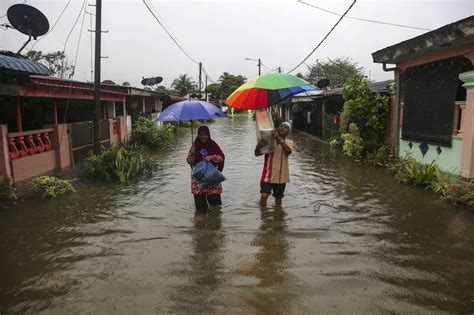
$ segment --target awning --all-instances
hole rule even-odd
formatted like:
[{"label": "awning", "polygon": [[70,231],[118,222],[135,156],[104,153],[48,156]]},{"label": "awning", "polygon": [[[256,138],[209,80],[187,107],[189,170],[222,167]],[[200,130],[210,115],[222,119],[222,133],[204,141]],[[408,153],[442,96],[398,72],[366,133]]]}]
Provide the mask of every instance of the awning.
[{"label": "awning", "polygon": [[4,55],[0,55],[0,69],[5,70],[17,71],[35,74],[44,75],[50,75],[50,72],[48,68],[42,64],[38,62],[27,59],[19,58],[11,56]]},{"label": "awning", "polygon": [[[94,100],[94,84],[69,80],[52,77],[30,75],[31,82],[24,85],[18,85],[18,95],[25,97],[43,97],[54,98],[71,99]],[[125,98],[128,92],[126,87],[105,85],[101,85],[100,89],[101,93],[101,100],[106,101],[125,101]]]}]

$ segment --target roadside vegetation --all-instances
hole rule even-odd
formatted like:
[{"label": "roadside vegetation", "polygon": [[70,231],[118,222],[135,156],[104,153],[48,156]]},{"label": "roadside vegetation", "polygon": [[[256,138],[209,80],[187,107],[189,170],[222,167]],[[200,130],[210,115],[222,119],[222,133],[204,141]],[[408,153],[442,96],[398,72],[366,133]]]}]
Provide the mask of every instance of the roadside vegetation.
[{"label": "roadside vegetation", "polygon": [[467,180],[454,175],[442,172],[434,161],[429,164],[423,164],[419,163],[409,155],[404,158],[392,164],[390,170],[394,173],[396,181],[400,183],[423,187],[432,191],[440,196],[442,200],[450,204],[474,208],[474,180]]},{"label": "roadside vegetation", "polygon": [[9,201],[17,199],[16,190],[14,184],[13,178],[9,176],[0,176],[0,200],[7,201]]},{"label": "roadside vegetation", "polygon": [[75,192],[74,188],[69,180],[62,180],[52,176],[41,176],[34,178],[31,182],[34,191],[40,193],[42,198],[54,198],[68,193]]},{"label": "roadside vegetation", "polygon": [[174,135],[174,126],[170,124],[166,124],[160,127],[154,120],[142,117],[137,120],[135,128],[132,131],[130,142],[134,145],[148,149],[160,149],[169,145],[173,139]]},{"label": "roadside vegetation", "polygon": [[148,156],[132,147],[112,146],[105,151],[98,155],[94,155],[84,160],[81,164],[81,168],[84,174],[88,177],[106,181],[117,181],[121,183],[124,183],[133,178],[144,175],[149,175],[158,168],[157,160],[155,158]]}]

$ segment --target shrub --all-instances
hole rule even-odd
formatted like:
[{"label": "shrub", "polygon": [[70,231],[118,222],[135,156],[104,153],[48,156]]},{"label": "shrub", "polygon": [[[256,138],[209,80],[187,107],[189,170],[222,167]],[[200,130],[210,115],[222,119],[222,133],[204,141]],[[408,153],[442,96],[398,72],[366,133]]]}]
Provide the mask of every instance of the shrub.
[{"label": "shrub", "polygon": [[377,166],[386,166],[389,158],[389,151],[387,146],[384,145],[380,147],[373,153],[368,153],[367,156],[367,161],[370,165]]},{"label": "shrub", "polygon": [[442,192],[442,200],[451,204],[470,207],[470,208],[474,208],[474,180],[467,180],[459,179],[450,183],[445,186]]},{"label": "shrub", "polygon": [[170,124],[165,124],[164,126],[160,126],[153,120],[141,117],[137,120],[135,128],[132,131],[131,138],[131,142],[137,145],[141,146],[145,146],[151,149],[161,148],[167,145],[172,141],[173,137],[174,126]]},{"label": "shrub", "polygon": [[395,172],[395,177],[396,181],[400,183],[411,184],[415,186],[420,186],[429,187],[433,182],[437,180],[437,175],[439,171],[438,167],[434,161],[429,164],[422,164],[417,162],[416,160],[409,156],[408,156],[396,163],[393,169]]},{"label": "shrub", "polygon": [[75,191],[70,181],[66,180],[62,180],[55,177],[49,176],[39,176],[31,181],[34,190],[42,194],[42,198],[54,198],[61,195]]},{"label": "shrub", "polygon": [[363,151],[363,140],[360,136],[359,130],[356,124],[350,123],[348,132],[341,135],[341,138],[343,142],[343,151],[346,156],[357,158],[361,157],[362,149]]},{"label": "shrub", "polygon": [[0,176],[0,200],[13,200],[17,198],[16,194],[16,190],[14,184],[13,178],[9,176]]},{"label": "shrub", "polygon": [[81,167],[86,176],[103,180],[108,181],[116,180],[123,183],[134,177],[151,174],[157,167],[157,161],[150,157],[145,156],[135,149],[115,146],[113,146],[99,155],[94,155],[86,159],[81,165]]}]

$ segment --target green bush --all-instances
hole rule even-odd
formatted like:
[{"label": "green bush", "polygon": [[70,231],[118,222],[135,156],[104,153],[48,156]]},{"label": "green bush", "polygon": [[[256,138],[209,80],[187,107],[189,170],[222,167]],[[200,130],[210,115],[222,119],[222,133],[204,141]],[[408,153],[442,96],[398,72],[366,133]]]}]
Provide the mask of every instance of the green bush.
[{"label": "green bush", "polygon": [[131,142],[135,144],[140,146],[144,146],[148,148],[153,149],[161,148],[167,145],[172,142],[173,136],[174,126],[170,124],[165,124],[164,126],[160,126],[153,120],[141,117],[137,121],[131,135]]},{"label": "green bush", "polygon": [[31,181],[34,190],[42,194],[42,198],[54,198],[61,195],[75,191],[70,181],[66,180],[62,180],[55,177],[49,176],[39,176]]},{"label": "green bush", "polygon": [[16,190],[14,184],[13,178],[9,176],[0,176],[0,200],[13,200],[17,198],[16,194]]},{"label": "green bush", "polygon": [[151,174],[155,169],[156,171],[158,165],[156,160],[150,157],[144,155],[135,149],[115,146],[108,149],[99,155],[93,155],[82,162],[81,167],[86,176],[107,181],[111,181],[116,180],[123,183],[134,177]]},{"label": "green bush", "polygon": [[356,124],[352,123],[349,125],[349,129],[347,133],[341,134],[341,138],[343,142],[343,151],[345,155],[351,157],[356,158],[360,158],[362,153],[363,147],[363,139],[360,137],[359,130]]},{"label": "green bush", "polygon": [[396,163],[393,169],[395,173],[395,177],[396,181],[400,183],[411,184],[415,186],[420,186],[429,187],[433,182],[437,181],[438,177],[439,171],[438,167],[434,161],[429,164],[422,164],[417,162],[416,160],[409,156],[408,156]]},{"label": "green bush", "polygon": [[386,166],[388,162],[389,158],[389,151],[387,146],[383,145],[378,148],[374,153],[368,153],[367,156],[367,161],[369,165],[378,166]]}]

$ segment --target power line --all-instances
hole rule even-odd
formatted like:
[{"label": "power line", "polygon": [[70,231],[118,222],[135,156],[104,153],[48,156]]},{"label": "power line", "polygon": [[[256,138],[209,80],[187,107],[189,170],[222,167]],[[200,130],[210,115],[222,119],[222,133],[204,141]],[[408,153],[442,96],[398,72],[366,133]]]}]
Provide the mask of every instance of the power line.
[{"label": "power line", "polygon": [[[431,29],[422,28],[418,27],[405,25],[386,22],[369,19],[354,17],[350,16],[346,16],[346,19],[352,19],[367,22],[380,24],[394,26],[405,28],[421,30],[430,31]],[[317,9],[337,16],[342,16],[339,13],[325,9],[321,7],[305,2],[301,0],[296,1],[300,3]]]},{"label": "power line", "polygon": [[84,0],[80,11],[73,25],[66,38],[66,40],[64,44],[63,51],[64,53],[66,50],[67,43],[74,29],[78,22],[81,15],[81,14],[85,14],[84,15],[86,14],[82,12],[85,11],[86,4],[86,0]]},{"label": "power line", "polygon": [[146,0],[143,0],[143,2],[154,18],[168,35],[180,50],[193,62],[197,64],[199,64],[199,62],[195,59],[192,57],[190,55],[179,43],[168,30],[165,26],[160,20],[155,13],[147,3]]},{"label": "power line", "polygon": [[52,32],[52,31],[55,27],[58,22],[61,18],[68,7],[71,1],[72,0],[68,0],[68,1],[58,17],[52,27],[45,35],[40,38],[35,42],[33,44],[29,50],[32,50],[36,44],[40,41],[50,33]]},{"label": "power line", "polygon": [[333,31],[337,26],[343,19],[346,15],[352,8],[355,4],[357,0],[354,0],[347,10],[344,13],[334,25],[331,29],[317,45],[300,63],[288,72],[289,73],[293,72],[295,70],[305,62],[321,45],[328,37]]}]

